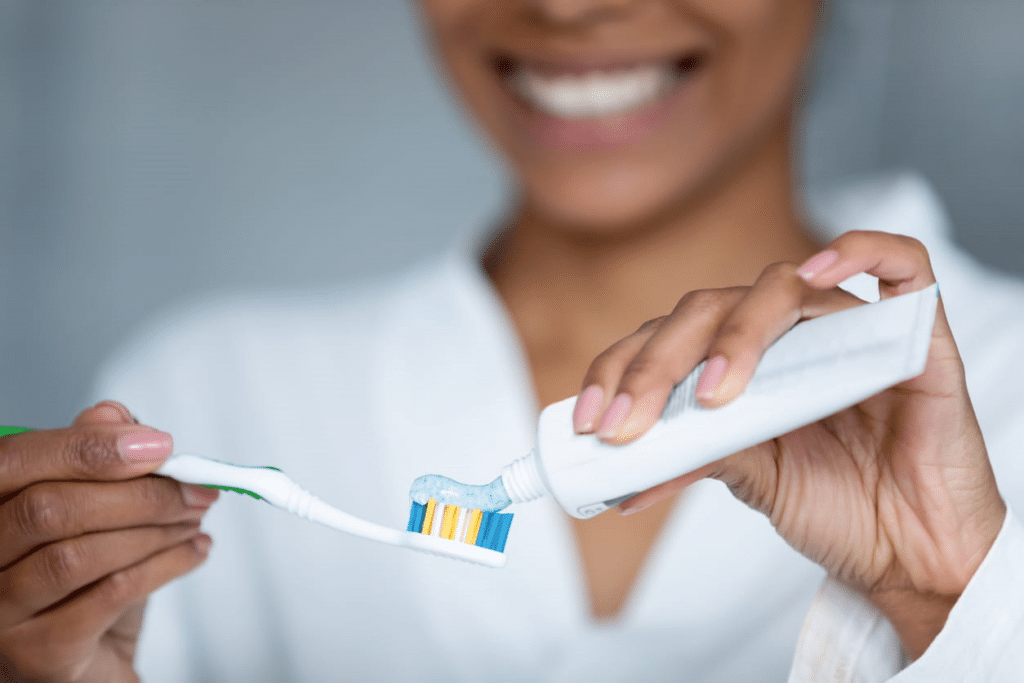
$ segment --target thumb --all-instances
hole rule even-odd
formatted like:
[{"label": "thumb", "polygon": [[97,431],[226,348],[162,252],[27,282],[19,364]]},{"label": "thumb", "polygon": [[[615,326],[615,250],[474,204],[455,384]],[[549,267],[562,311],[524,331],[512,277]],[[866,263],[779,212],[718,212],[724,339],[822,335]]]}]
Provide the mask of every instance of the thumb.
[{"label": "thumb", "polygon": [[771,440],[736,453],[711,464],[705,477],[718,480],[725,484],[736,498],[753,509],[769,516],[774,507],[779,481],[779,472],[776,442]]}]

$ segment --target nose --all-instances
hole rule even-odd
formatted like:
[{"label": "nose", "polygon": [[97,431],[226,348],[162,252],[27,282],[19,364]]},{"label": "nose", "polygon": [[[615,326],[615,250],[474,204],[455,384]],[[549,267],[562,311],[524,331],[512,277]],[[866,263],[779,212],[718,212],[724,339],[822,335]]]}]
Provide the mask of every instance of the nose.
[{"label": "nose", "polygon": [[645,0],[529,0],[528,4],[533,8],[536,13],[549,22],[564,24],[582,24],[595,23],[612,18],[628,10],[634,5],[639,4]]}]

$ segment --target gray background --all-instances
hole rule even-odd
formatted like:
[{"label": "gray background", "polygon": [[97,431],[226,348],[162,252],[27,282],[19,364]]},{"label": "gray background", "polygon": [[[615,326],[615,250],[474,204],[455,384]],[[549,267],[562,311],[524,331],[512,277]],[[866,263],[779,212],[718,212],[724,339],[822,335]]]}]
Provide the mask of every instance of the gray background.
[{"label": "gray background", "polygon": [[[95,367],[135,326],[165,306],[223,288],[275,288],[377,276],[439,250],[455,235],[496,215],[504,199],[503,173],[448,100],[427,59],[407,3],[396,0],[340,0],[333,2],[115,2],[0,0],[0,422],[46,427],[66,423],[84,403]],[[989,264],[1024,274],[1020,226],[1024,213],[1024,4],[1018,0],[849,0],[835,6],[813,82],[805,145],[805,172],[813,184],[895,167],[920,169],[949,204],[960,242]]]}]

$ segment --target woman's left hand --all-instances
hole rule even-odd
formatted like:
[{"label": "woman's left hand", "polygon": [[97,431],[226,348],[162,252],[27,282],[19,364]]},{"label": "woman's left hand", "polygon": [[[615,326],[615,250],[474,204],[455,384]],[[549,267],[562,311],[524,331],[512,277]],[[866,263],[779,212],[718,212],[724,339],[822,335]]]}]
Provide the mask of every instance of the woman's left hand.
[{"label": "woman's left hand", "polygon": [[[722,480],[737,498],[767,515],[783,539],[839,580],[864,594],[894,625],[909,655],[919,657],[942,627],[949,612],[995,540],[1006,514],[967,391],[963,365],[939,300],[925,372],[831,416],[742,451],[639,494],[622,505],[623,512],[637,511],[705,477]],[[881,232],[849,232],[801,266],[779,263],[767,268],[753,286],[687,293],[671,314],[648,323],[601,354],[589,368],[574,418],[577,432],[595,432],[608,443],[627,443],[654,425],[671,390],[704,358],[710,359],[698,383],[697,398],[709,409],[729,403],[744,390],[765,350],[797,322],[865,303],[836,286],[859,271],[878,277],[881,299],[919,290],[935,282],[926,249],[915,239]]]}]

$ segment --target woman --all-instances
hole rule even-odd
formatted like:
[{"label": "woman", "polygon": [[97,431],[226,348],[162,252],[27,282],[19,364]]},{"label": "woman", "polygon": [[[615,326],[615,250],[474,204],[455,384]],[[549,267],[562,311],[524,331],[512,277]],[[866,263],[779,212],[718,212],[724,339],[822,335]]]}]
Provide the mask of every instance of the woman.
[{"label": "woman", "polygon": [[[938,233],[919,187],[908,181],[847,194],[838,226],[812,226],[803,219],[792,180],[792,142],[800,79],[821,7],[816,0],[422,0],[421,11],[450,79],[481,128],[514,169],[519,194],[502,232],[480,250],[471,246],[382,290],[313,296],[304,301],[222,301],[153,329],[107,372],[102,395],[114,398],[82,413],[71,428],[2,439],[4,542],[0,660],[12,680],[131,680],[146,595],[205,561],[212,539],[197,528],[215,496],[147,474],[172,451],[170,434],[139,426],[130,413],[175,435],[175,448],[240,462],[283,463],[294,478],[360,515],[399,524],[408,481],[430,470],[480,482],[529,448],[536,407],[579,393],[574,426],[616,444],[637,438],[656,420],[671,385],[708,357],[697,397],[712,408],[740,394],[763,349],[796,322],[861,303],[836,285],[863,271],[878,278],[877,297],[915,291],[935,281],[928,250],[906,236],[847,230],[852,227],[920,233],[943,268],[944,296],[968,298],[984,285],[1008,315],[1024,301],[1012,285],[984,280]],[[244,500],[224,501],[205,519],[218,544],[203,569],[150,600],[140,662],[152,680],[393,680],[404,677],[480,680],[782,680],[792,664],[793,680],[885,680],[913,660],[901,680],[933,680],[978,663],[993,681],[1020,665],[1021,613],[1015,606],[990,633],[992,592],[1015,604],[1012,572],[1021,566],[1021,529],[996,486],[956,345],[940,305],[926,373],[838,414],[635,496],[626,513],[570,522],[555,506],[536,503],[517,514],[506,570],[489,572],[334,536]],[[1012,444],[1016,422],[1006,414],[985,433]],[[751,511],[700,479],[720,479]],[[979,355],[1004,353],[973,336],[967,331]]]}]

